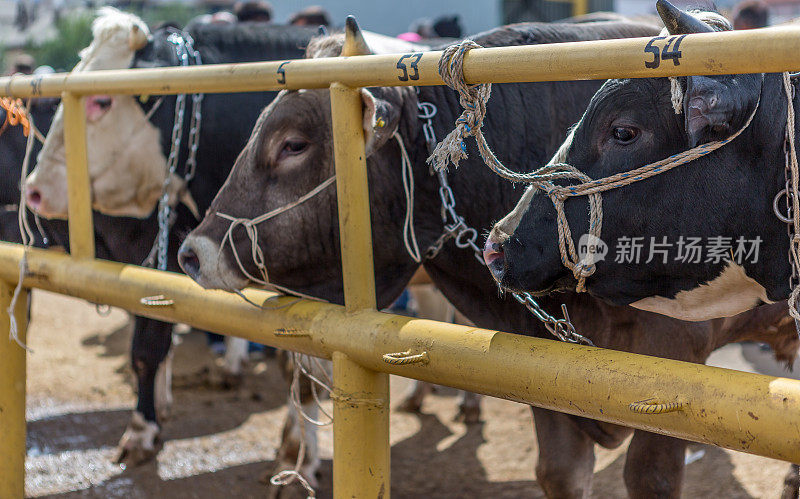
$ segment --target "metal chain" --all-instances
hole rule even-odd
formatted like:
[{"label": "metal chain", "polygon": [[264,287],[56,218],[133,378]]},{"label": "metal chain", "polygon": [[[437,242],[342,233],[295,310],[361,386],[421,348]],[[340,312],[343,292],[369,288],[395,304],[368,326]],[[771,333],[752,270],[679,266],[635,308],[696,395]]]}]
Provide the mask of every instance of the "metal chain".
[{"label": "metal chain", "polygon": [[[439,193],[442,205],[442,217],[444,232],[426,251],[425,255],[427,259],[434,258],[441,250],[444,243],[453,238],[457,247],[463,249],[471,249],[475,257],[484,267],[483,250],[477,245],[478,231],[467,224],[464,218],[456,213],[456,203],[453,191],[449,184],[446,171],[440,169],[437,173],[440,186]],[[561,305],[563,316],[562,320],[555,318],[542,308],[530,293],[523,293],[511,292],[512,296],[521,304],[525,306],[545,327],[551,334],[561,341],[595,346],[591,340],[577,332],[570,320],[565,303]],[[433,152],[438,142],[433,125],[433,119],[439,111],[433,103],[419,101],[419,88],[415,88],[417,95],[418,118],[423,121],[422,127],[429,155]]]},{"label": "metal chain", "polygon": [[[785,177],[785,188],[777,194],[773,201],[773,207],[776,217],[787,224],[787,231],[789,243],[788,257],[791,268],[789,279],[789,287],[790,291],[795,289],[800,278],[800,270],[792,249],[793,242],[795,237],[794,224],[794,217],[799,215],[794,212],[792,205],[794,194],[791,183],[791,149],[792,147],[789,127],[794,125],[787,120],[784,143],[785,165],[784,171]],[[793,106],[796,92],[796,86],[791,84],[791,95],[787,95],[787,106]],[[778,201],[783,194],[786,198],[786,215],[783,215],[778,208]],[[796,333],[800,336],[800,322],[795,318]],[[789,73],[790,79],[795,80],[798,75],[797,73]]]},{"label": "metal chain", "polygon": [[[158,205],[158,232],[154,246],[144,263],[145,267],[155,264],[159,270],[166,270],[170,228],[174,223],[176,216],[170,204],[169,188],[173,177],[176,173],[178,160],[180,155],[186,104],[186,94],[178,94],[176,99],[170,151],[167,160],[167,171]],[[188,139],[188,155],[185,164],[184,179],[187,185],[196,173],[196,156],[199,145],[200,128],[202,120],[202,108],[203,94],[192,94],[192,111]],[[194,47],[194,41],[188,33],[175,30],[167,37],[167,42],[173,44],[180,65],[185,67],[192,64],[201,65],[202,61],[200,54]]]}]

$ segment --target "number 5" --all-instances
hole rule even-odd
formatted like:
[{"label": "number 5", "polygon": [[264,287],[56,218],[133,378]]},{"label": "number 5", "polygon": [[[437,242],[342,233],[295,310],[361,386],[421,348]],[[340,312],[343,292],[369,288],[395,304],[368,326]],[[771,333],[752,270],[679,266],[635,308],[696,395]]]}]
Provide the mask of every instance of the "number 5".
[{"label": "number 5", "polygon": [[658,68],[660,64],[660,52],[659,48],[653,45],[654,41],[666,39],[667,38],[662,36],[658,36],[650,39],[645,48],[644,47],[644,52],[653,54],[653,61],[645,61],[645,67],[652,69]]}]

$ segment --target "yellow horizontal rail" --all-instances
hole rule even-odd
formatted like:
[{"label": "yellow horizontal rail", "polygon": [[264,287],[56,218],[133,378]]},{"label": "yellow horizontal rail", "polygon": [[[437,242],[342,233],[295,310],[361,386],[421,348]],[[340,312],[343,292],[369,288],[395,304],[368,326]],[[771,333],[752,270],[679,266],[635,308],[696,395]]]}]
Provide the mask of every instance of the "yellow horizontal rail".
[{"label": "yellow horizontal rail", "polygon": [[[727,74],[800,70],[800,27],[782,26],[756,30],[724,32],[649,38],[638,38],[477,49],[471,51],[464,59],[465,78],[470,83],[496,83]],[[422,54],[399,54],[201,66],[66,73],[42,76],[16,76],[0,78],[0,94],[19,97],[44,96],[59,96],[65,91],[80,95],[103,93],[126,94],[156,94],[234,92],[310,88],[328,88],[334,81],[352,87],[426,85],[443,84],[437,69],[441,52],[427,52]]]},{"label": "yellow horizontal rail", "polygon": [[[32,249],[27,251],[26,285],[124,308],[134,313],[168,321],[179,322],[325,358],[338,351],[365,368],[433,382],[560,411],[793,462],[800,462],[800,381],[748,373],[449,324],[392,315],[371,311],[348,312],[341,306],[283,297],[261,290],[245,290],[246,296],[266,309],[255,308],[231,293],[204,291],[186,276],[98,260],[80,260],[48,251]],[[15,284],[23,247],[0,242],[0,279]],[[420,362],[386,362],[383,355],[399,352],[408,357],[424,353]],[[146,306],[139,298],[159,294],[174,303],[166,306]],[[670,410],[636,410],[644,405],[664,406]]]}]

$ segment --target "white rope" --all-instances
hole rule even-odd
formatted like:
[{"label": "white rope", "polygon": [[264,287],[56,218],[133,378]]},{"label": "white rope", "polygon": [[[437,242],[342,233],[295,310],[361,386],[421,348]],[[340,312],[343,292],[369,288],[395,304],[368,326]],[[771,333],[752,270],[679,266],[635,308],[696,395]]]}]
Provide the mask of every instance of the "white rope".
[{"label": "white rope", "polygon": [[399,146],[401,154],[401,168],[403,185],[406,199],[406,210],[403,231],[403,238],[406,249],[409,255],[416,263],[420,263],[422,260],[415,233],[414,224],[414,178],[412,166],[402,138],[396,130],[393,135]]},{"label": "white rope", "polygon": [[669,77],[671,94],[671,101],[675,114],[682,114],[684,96],[683,95],[683,90],[677,77]]},{"label": "white rope", "polygon": [[[24,251],[23,256],[20,261],[18,282],[16,286],[9,306],[6,310],[9,317],[9,339],[14,341],[22,348],[31,353],[34,352],[19,338],[19,326],[17,322],[15,313],[18,300],[23,287],[23,281],[27,268],[27,250],[33,243],[34,235],[26,215],[25,193],[23,188],[26,177],[35,139],[35,133],[30,132],[27,138],[25,153],[21,170],[20,183],[20,202],[18,208],[18,223]],[[30,100],[26,110],[32,131],[34,128],[33,119],[29,112]]]},{"label": "white rope", "polygon": [[[236,217],[218,212],[214,213],[219,217],[231,222],[223,238],[218,253],[217,264],[219,265],[222,251],[226,244],[230,245],[233,256],[241,272],[250,280],[266,287],[270,287],[284,293],[315,301],[325,301],[315,297],[304,294],[270,282],[263,252],[258,243],[258,234],[257,225],[290,210],[314,197],[335,182],[335,174],[296,200],[252,219]],[[238,226],[243,226],[251,243],[251,259],[261,274],[261,278],[252,275],[245,267],[236,248],[233,237],[233,231]]]}]

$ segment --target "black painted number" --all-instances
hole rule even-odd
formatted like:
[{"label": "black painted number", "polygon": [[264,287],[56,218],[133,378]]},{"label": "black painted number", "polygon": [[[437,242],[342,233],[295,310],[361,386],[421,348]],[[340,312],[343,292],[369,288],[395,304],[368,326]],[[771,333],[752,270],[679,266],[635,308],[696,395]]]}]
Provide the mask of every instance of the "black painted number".
[{"label": "black painted number", "polygon": [[659,67],[660,63],[660,51],[658,47],[654,46],[654,42],[665,39],[666,37],[658,36],[650,39],[645,48],[644,52],[653,54],[653,61],[645,61],[645,65],[647,68],[654,69]]},{"label": "black painted number", "polygon": [[681,57],[681,53],[679,49],[680,44],[683,39],[686,35],[681,35],[677,37],[671,37],[668,42],[661,54],[661,59],[665,61],[671,59],[676,67],[680,64],[679,60]]},{"label": "black painted number", "polygon": [[[418,63],[423,54],[421,53],[404,54],[399,60],[396,67],[403,72],[398,77],[399,80],[404,82],[410,80],[414,81],[419,80],[419,76]],[[414,72],[410,74],[408,70],[409,66]],[[411,61],[406,66],[405,60]]]},{"label": "black painted number", "polygon": [[278,74],[277,81],[280,84],[285,84],[286,82],[286,78],[284,66],[288,65],[291,61],[283,61],[279,66],[277,73]]},{"label": "black painted number", "polygon": [[[680,64],[679,60],[682,54],[679,48],[681,42],[686,35],[674,36],[669,37],[659,36],[651,38],[644,49],[644,52],[652,54],[653,58],[651,61],[645,61],[645,67],[651,69],[655,69],[659,67],[662,60],[672,60],[675,66]],[[661,40],[668,40],[662,50],[654,43]]]}]

